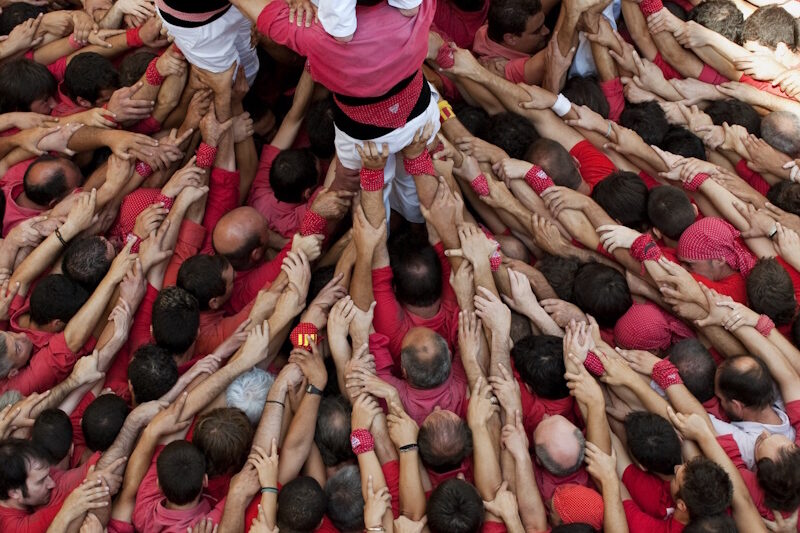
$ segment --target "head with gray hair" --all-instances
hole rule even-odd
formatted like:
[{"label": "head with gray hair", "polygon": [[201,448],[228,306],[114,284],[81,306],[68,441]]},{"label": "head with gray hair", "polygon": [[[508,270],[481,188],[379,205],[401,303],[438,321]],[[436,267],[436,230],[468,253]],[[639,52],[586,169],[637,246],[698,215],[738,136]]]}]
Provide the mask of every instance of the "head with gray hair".
[{"label": "head with gray hair", "polygon": [[564,477],[577,471],[582,466],[585,449],[585,438],[579,429],[567,419],[560,415],[546,416],[537,426],[534,432],[534,443],[536,456],[540,464],[552,474],[558,477]]},{"label": "head with gray hair", "polygon": [[24,396],[19,391],[15,390],[8,390],[1,395],[0,396],[0,410],[10,405],[12,405],[24,399]]},{"label": "head with gray hair", "polygon": [[339,470],[329,478],[325,486],[325,491],[327,498],[327,513],[336,528],[345,533],[362,531],[364,527],[363,509],[364,505],[359,468],[355,465],[348,465]]},{"label": "head with gray hair", "polygon": [[269,390],[276,379],[273,375],[259,368],[254,368],[249,371],[238,376],[228,387],[226,391],[226,399],[228,407],[236,407],[243,411],[252,424],[257,424],[261,416]]},{"label": "head with gray hair", "polygon": [[411,386],[421,389],[432,389],[444,383],[450,375],[451,367],[451,355],[446,340],[434,331],[423,327],[414,327],[403,337],[401,352],[401,365],[405,378]]},{"label": "head with gray hair", "polygon": [[800,117],[793,113],[788,111],[775,111],[763,117],[761,124],[761,134],[763,139],[771,146],[777,150],[786,154],[793,158],[800,157]]}]

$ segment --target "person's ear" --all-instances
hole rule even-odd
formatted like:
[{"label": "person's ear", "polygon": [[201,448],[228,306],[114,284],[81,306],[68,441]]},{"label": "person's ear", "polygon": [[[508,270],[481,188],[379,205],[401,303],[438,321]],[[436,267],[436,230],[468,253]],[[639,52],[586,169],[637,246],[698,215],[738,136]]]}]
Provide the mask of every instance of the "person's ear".
[{"label": "person's ear", "polygon": [[81,97],[77,97],[76,99],[76,103],[80,106],[85,108],[90,109],[94,107],[93,104],[86,99]]},{"label": "person's ear", "polygon": [[519,39],[519,37],[518,36],[513,34],[514,33],[504,33],[503,36],[503,43],[512,46],[516,45]]},{"label": "person's ear", "polygon": [[258,263],[262,259],[264,254],[264,250],[260,247],[256,247],[251,253],[251,259],[253,263]]},{"label": "person's ear", "polygon": [[208,305],[211,310],[218,310],[221,306],[222,304],[220,300],[220,297],[214,297],[209,300]]},{"label": "person's ear", "polygon": [[16,376],[19,372],[19,370],[15,368],[12,368],[8,373],[8,377],[10,378]]},{"label": "person's ear", "polygon": [[312,188],[308,188],[303,191],[303,192],[301,196],[303,198],[304,202],[307,202],[311,197],[313,193],[314,189]]},{"label": "person's ear", "polygon": [[24,498],[21,489],[13,489],[8,491],[8,493],[9,499],[13,500],[22,501]]},{"label": "person's ear", "polygon": [[687,509],[685,502],[681,499],[679,498],[676,502],[676,508],[682,512],[688,512]]},{"label": "person's ear", "polygon": [[63,320],[59,319],[54,319],[51,323],[52,327],[55,331],[60,332],[64,330],[66,326],[65,322]]},{"label": "person's ear", "polygon": [[776,47],[775,54],[776,58],[781,59],[785,58],[791,53],[785,42],[779,42]]},{"label": "person's ear", "polygon": [[697,217],[699,212],[698,210],[698,206],[694,203],[692,203],[692,208],[694,212],[695,218]]},{"label": "person's ear", "polygon": [[204,474],[203,479],[203,488],[207,488],[208,486],[208,475],[206,474]]},{"label": "person's ear", "polygon": [[581,164],[579,160],[576,157],[572,156],[571,156],[577,170],[581,168]]},{"label": "person's ear", "polygon": [[655,240],[660,240],[662,239],[663,235],[659,229],[655,227],[652,227],[650,231],[652,231],[651,232],[655,238]]}]

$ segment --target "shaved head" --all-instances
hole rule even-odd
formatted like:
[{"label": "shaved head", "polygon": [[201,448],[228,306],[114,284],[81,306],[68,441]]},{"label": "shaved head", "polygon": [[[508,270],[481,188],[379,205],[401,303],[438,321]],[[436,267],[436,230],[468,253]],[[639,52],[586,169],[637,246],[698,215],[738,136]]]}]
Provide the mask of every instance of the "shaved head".
[{"label": "shaved head", "polygon": [[244,206],[233,210],[222,216],[213,230],[212,240],[215,251],[226,258],[236,270],[245,270],[253,267],[263,256],[269,235],[266,219],[256,210],[252,207]]}]

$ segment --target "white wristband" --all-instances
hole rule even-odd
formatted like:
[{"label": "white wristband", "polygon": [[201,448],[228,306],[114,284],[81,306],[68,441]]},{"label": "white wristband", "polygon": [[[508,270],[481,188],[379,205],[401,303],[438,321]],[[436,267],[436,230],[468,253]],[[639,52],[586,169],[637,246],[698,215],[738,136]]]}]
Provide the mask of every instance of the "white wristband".
[{"label": "white wristband", "polygon": [[552,111],[560,117],[562,117],[571,111],[571,103],[564,95],[559,93],[557,99],[555,103],[551,108]]}]

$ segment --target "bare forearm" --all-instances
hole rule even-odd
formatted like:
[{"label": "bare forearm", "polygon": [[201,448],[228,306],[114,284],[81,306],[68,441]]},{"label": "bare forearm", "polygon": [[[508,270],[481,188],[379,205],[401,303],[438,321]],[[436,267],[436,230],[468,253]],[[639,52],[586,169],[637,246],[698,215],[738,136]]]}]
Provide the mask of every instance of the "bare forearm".
[{"label": "bare forearm", "polygon": [[286,389],[282,386],[273,386],[269,392],[265,408],[253,439],[253,446],[259,446],[264,449],[270,449],[273,438],[280,444],[281,431],[286,401]]},{"label": "bare forearm", "polygon": [[67,325],[64,331],[65,342],[71,351],[76,352],[85,344],[98,321],[104,312],[109,301],[116,287],[117,283],[117,279],[111,279],[107,276],[100,284],[89,299],[72,318]]},{"label": "bare forearm", "polygon": [[279,466],[279,482],[284,484],[297,476],[306,460],[313,442],[314,432],[321,397],[316,394],[306,393],[303,397],[298,410],[291,423],[282,447],[283,452]]},{"label": "bare forearm", "polygon": [[533,472],[533,465],[529,454],[525,457],[515,458],[515,491],[517,498],[520,516],[527,531],[538,532],[547,530],[547,511],[544,506]]},{"label": "bare forearm", "polygon": [[399,453],[399,467],[400,471],[399,492],[399,502],[401,514],[413,520],[419,520],[424,516],[426,508],[426,500],[423,486],[420,474],[420,463],[417,449]]}]

